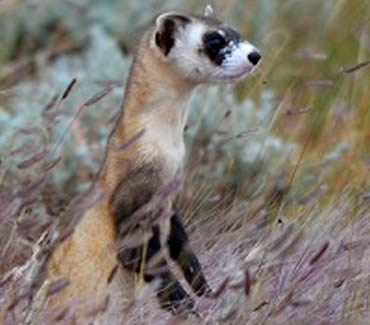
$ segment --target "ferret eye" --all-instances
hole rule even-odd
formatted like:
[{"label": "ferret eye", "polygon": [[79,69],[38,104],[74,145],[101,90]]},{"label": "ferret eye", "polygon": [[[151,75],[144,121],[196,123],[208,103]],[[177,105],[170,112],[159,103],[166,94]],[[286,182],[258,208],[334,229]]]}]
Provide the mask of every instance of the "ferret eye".
[{"label": "ferret eye", "polygon": [[220,51],[221,49],[225,47],[226,43],[226,41],[224,37],[217,32],[213,32],[209,34],[206,34],[204,38],[204,43],[207,50],[211,52],[216,53]]}]

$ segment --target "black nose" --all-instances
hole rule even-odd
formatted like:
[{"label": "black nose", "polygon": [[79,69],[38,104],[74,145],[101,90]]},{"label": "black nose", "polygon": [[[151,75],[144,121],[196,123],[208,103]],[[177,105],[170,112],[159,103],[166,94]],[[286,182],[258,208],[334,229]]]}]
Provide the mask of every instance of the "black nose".
[{"label": "black nose", "polygon": [[249,61],[254,65],[258,65],[257,64],[260,60],[261,59],[261,55],[256,51],[254,51],[250,53],[249,52],[248,57]]}]

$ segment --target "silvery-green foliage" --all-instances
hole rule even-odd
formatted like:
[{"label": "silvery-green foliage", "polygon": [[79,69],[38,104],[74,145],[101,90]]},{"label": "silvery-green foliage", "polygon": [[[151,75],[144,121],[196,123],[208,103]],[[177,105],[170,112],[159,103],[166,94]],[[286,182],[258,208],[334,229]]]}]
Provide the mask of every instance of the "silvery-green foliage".
[{"label": "silvery-green foliage", "polygon": [[[60,155],[63,157],[63,164],[55,175],[58,183],[63,183],[74,177],[73,171],[81,164],[88,169],[97,170],[101,158],[101,154],[96,157],[90,147],[95,144],[100,148],[104,145],[113,124],[109,122],[118,111],[123,93],[123,81],[127,76],[131,58],[123,57],[115,40],[102,30],[98,25],[90,30],[89,45],[82,53],[59,57],[52,65],[40,59],[37,63],[37,78],[21,82],[12,89],[12,97],[1,111],[0,120],[0,127],[3,131],[0,141],[0,149],[4,152],[6,147],[12,146],[14,148],[22,142],[30,138],[30,135],[19,135],[18,131],[24,127],[39,128],[40,132],[36,136],[40,150],[44,149],[49,150],[52,159]],[[46,106],[55,95],[60,96],[74,77],[77,82],[70,95],[55,108],[58,112],[55,125],[46,125],[42,115]],[[100,101],[79,111],[84,102],[104,89],[106,83],[116,85],[110,93]],[[71,123],[74,118],[79,122],[86,142],[76,144],[76,139],[71,129]]]},{"label": "silvery-green foliage", "polygon": [[[114,123],[110,122],[119,108],[123,93],[123,83],[127,76],[131,59],[122,55],[116,40],[99,25],[94,25],[89,31],[89,46],[80,53],[63,56],[51,64],[40,57],[37,62],[37,76],[33,79],[20,82],[12,91],[14,96],[7,104],[6,110],[2,110],[0,118],[0,128],[4,131],[0,140],[0,147],[14,147],[25,138],[13,137],[21,127],[38,126],[41,130],[37,140],[41,148],[51,151],[52,159],[62,155],[62,163],[54,174],[55,182],[60,185],[77,180],[76,172],[80,166],[95,173],[102,158],[107,137]],[[270,129],[274,117],[276,104],[272,90],[264,90],[259,106],[253,100],[237,101],[231,87],[212,87],[208,89],[203,89],[195,95],[189,120],[190,129],[187,133],[190,147],[197,146],[198,139],[206,139],[206,148],[210,163],[199,168],[199,173],[206,177],[222,179],[227,173],[233,182],[240,180],[252,174],[268,175],[273,173],[285,160],[288,154],[294,153],[294,146],[273,135]],[[74,77],[78,82],[64,102],[57,108],[61,113],[58,117],[56,125],[51,128],[43,125],[42,112],[53,96],[61,94]],[[100,101],[76,115],[82,104],[104,88],[104,84],[116,84],[112,92]],[[71,128],[71,119],[76,119],[81,127],[85,141],[79,142]],[[87,184],[80,179],[78,183],[82,187]],[[230,162],[234,167],[230,173]]]},{"label": "silvery-green foliage", "polygon": [[[189,119],[189,132],[190,138],[195,137],[199,139],[208,139],[207,152],[210,162],[222,161],[222,164],[209,164],[205,166],[203,173],[216,177],[224,176],[233,164],[234,175],[230,175],[234,182],[242,182],[244,178],[257,173],[267,176],[275,173],[295,152],[295,145],[276,136],[271,129],[276,115],[276,102],[273,91],[267,89],[262,91],[260,105],[250,99],[238,103],[230,87],[221,88],[217,87],[210,87],[205,94],[201,92],[195,97],[192,112]],[[213,170],[214,175],[209,171]]]},{"label": "silvery-green foliage", "polygon": [[[0,118],[0,123],[4,123],[4,127],[0,144],[4,144],[7,140],[7,136],[11,135],[15,129],[24,126],[25,122],[35,122],[40,116],[43,109],[55,94],[60,94],[64,91],[73,78],[77,78],[77,84],[66,100],[61,108],[67,112],[65,113],[73,114],[79,104],[102,89],[98,82],[107,81],[114,81],[123,83],[123,81],[127,75],[130,63],[130,59],[123,57],[115,41],[110,37],[99,27],[97,26],[91,29],[89,47],[80,54],[64,56],[61,57],[51,64],[40,59],[37,63],[37,75],[36,80],[29,80],[23,81],[16,85],[12,90],[13,95],[11,101],[7,103],[8,111],[2,113],[11,117],[11,128],[5,126],[9,126],[9,121]],[[119,106],[121,95],[121,89],[116,89],[113,93],[111,106]],[[93,115],[101,109],[98,103],[95,108],[87,115]],[[109,57],[109,64],[107,64],[107,57]],[[107,111],[108,116],[111,111]],[[105,109],[110,109],[109,106]]]},{"label": "silvery-green foliage", "polygon": [[1,15],[0,24],[1,35],[0,62],[10,60],[15,54],[14,52],[21,36],[27,34],[27,38],[31,37],[36,39],[38,43],[46,43],[51,36],[53,26],[57,23],[63,25],[71,37],[78,39],[89,33],[90,27],[97,23],[108,32],[114,34],[116,38],[125,41],[132,41],[134,31],[142,29],[152,18],[154,14],[169,8],[183,8],[183,2],[178,0],[162,1],[155,0],[141,1],[130,1],[112,0],[108,1],[94,0],[74,0],[70,1],[52,0],[47,1],[39,0],[26,0],[18,4],[16,8],[10,9]]}]

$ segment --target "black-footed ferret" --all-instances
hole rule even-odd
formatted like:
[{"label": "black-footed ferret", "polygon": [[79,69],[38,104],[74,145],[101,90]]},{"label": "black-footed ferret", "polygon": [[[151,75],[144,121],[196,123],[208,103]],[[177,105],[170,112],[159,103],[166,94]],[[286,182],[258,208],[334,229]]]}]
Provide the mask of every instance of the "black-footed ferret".
[{"label": "black-footed ferret", "polygon": [[[62,304],[72,297],[84,299],[120,292],[121,297],[125,295],[122,283],[130,281],[133,274],[140,275],[145,282],[157,282],[156,291],[161,307],[174,312],[193,308],[193,301],[174,276],[161,252],[163,246],[168,248],[169,256],[177,262],[189,284],[198,295],[203,295],[211,292],[196,256],[190,246],[188,237],[179,214],[169,197],[161,201],[162,212],[168,217],[160,218],[149,226],[137,225],[124,235],[120,229],[130,223],[135,223],[132,217],[139,209],[152,200],[155,194],[173,180],[183,170],[185,149],[183,133],[188,114],[191,94],[199,84],[232,83],[243,79],[253,72],[261,58],[258,49],[243,39],[237,31],[213,17],[172,11],[160,14],[141,40],[131,70],[119,119],[110,137],[104,161],[94,185],[110,195],[86,210],[72,233],[54,251],[48,263],[49,278],[66,277],[70,279],[70,285],[53,299],[52,305]],[[112,284],[107,281],[118,262],[120,279]],[[123,151],[121,146],[142,131],[142,134]],[[146,266],[156,258],[157,272],[150,272]],[[116,299],[111,303],[121,306],[123,302]],[[115,247],[115,253],[110,254],[111,247]],[[123,244],[117,248],[117,239]]]}]

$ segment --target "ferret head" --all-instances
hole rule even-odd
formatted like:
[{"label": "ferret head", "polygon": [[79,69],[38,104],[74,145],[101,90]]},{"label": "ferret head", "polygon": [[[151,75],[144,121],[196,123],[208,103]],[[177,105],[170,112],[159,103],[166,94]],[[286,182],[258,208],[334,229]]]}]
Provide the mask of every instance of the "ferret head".
[{"label": "ferret head", "polygon": [[167,12],[157,16],[152,36],[152,46],[156,48],[155,50],[185,78],[196,83],[213,83],[222,82],[227,83],[240,81],[254,71],[260,61],[261,56],[258,50],[251,44],[247,41],[242,39],[239,33],[231,27],[212,17],[186,14],[179,12]]}]

